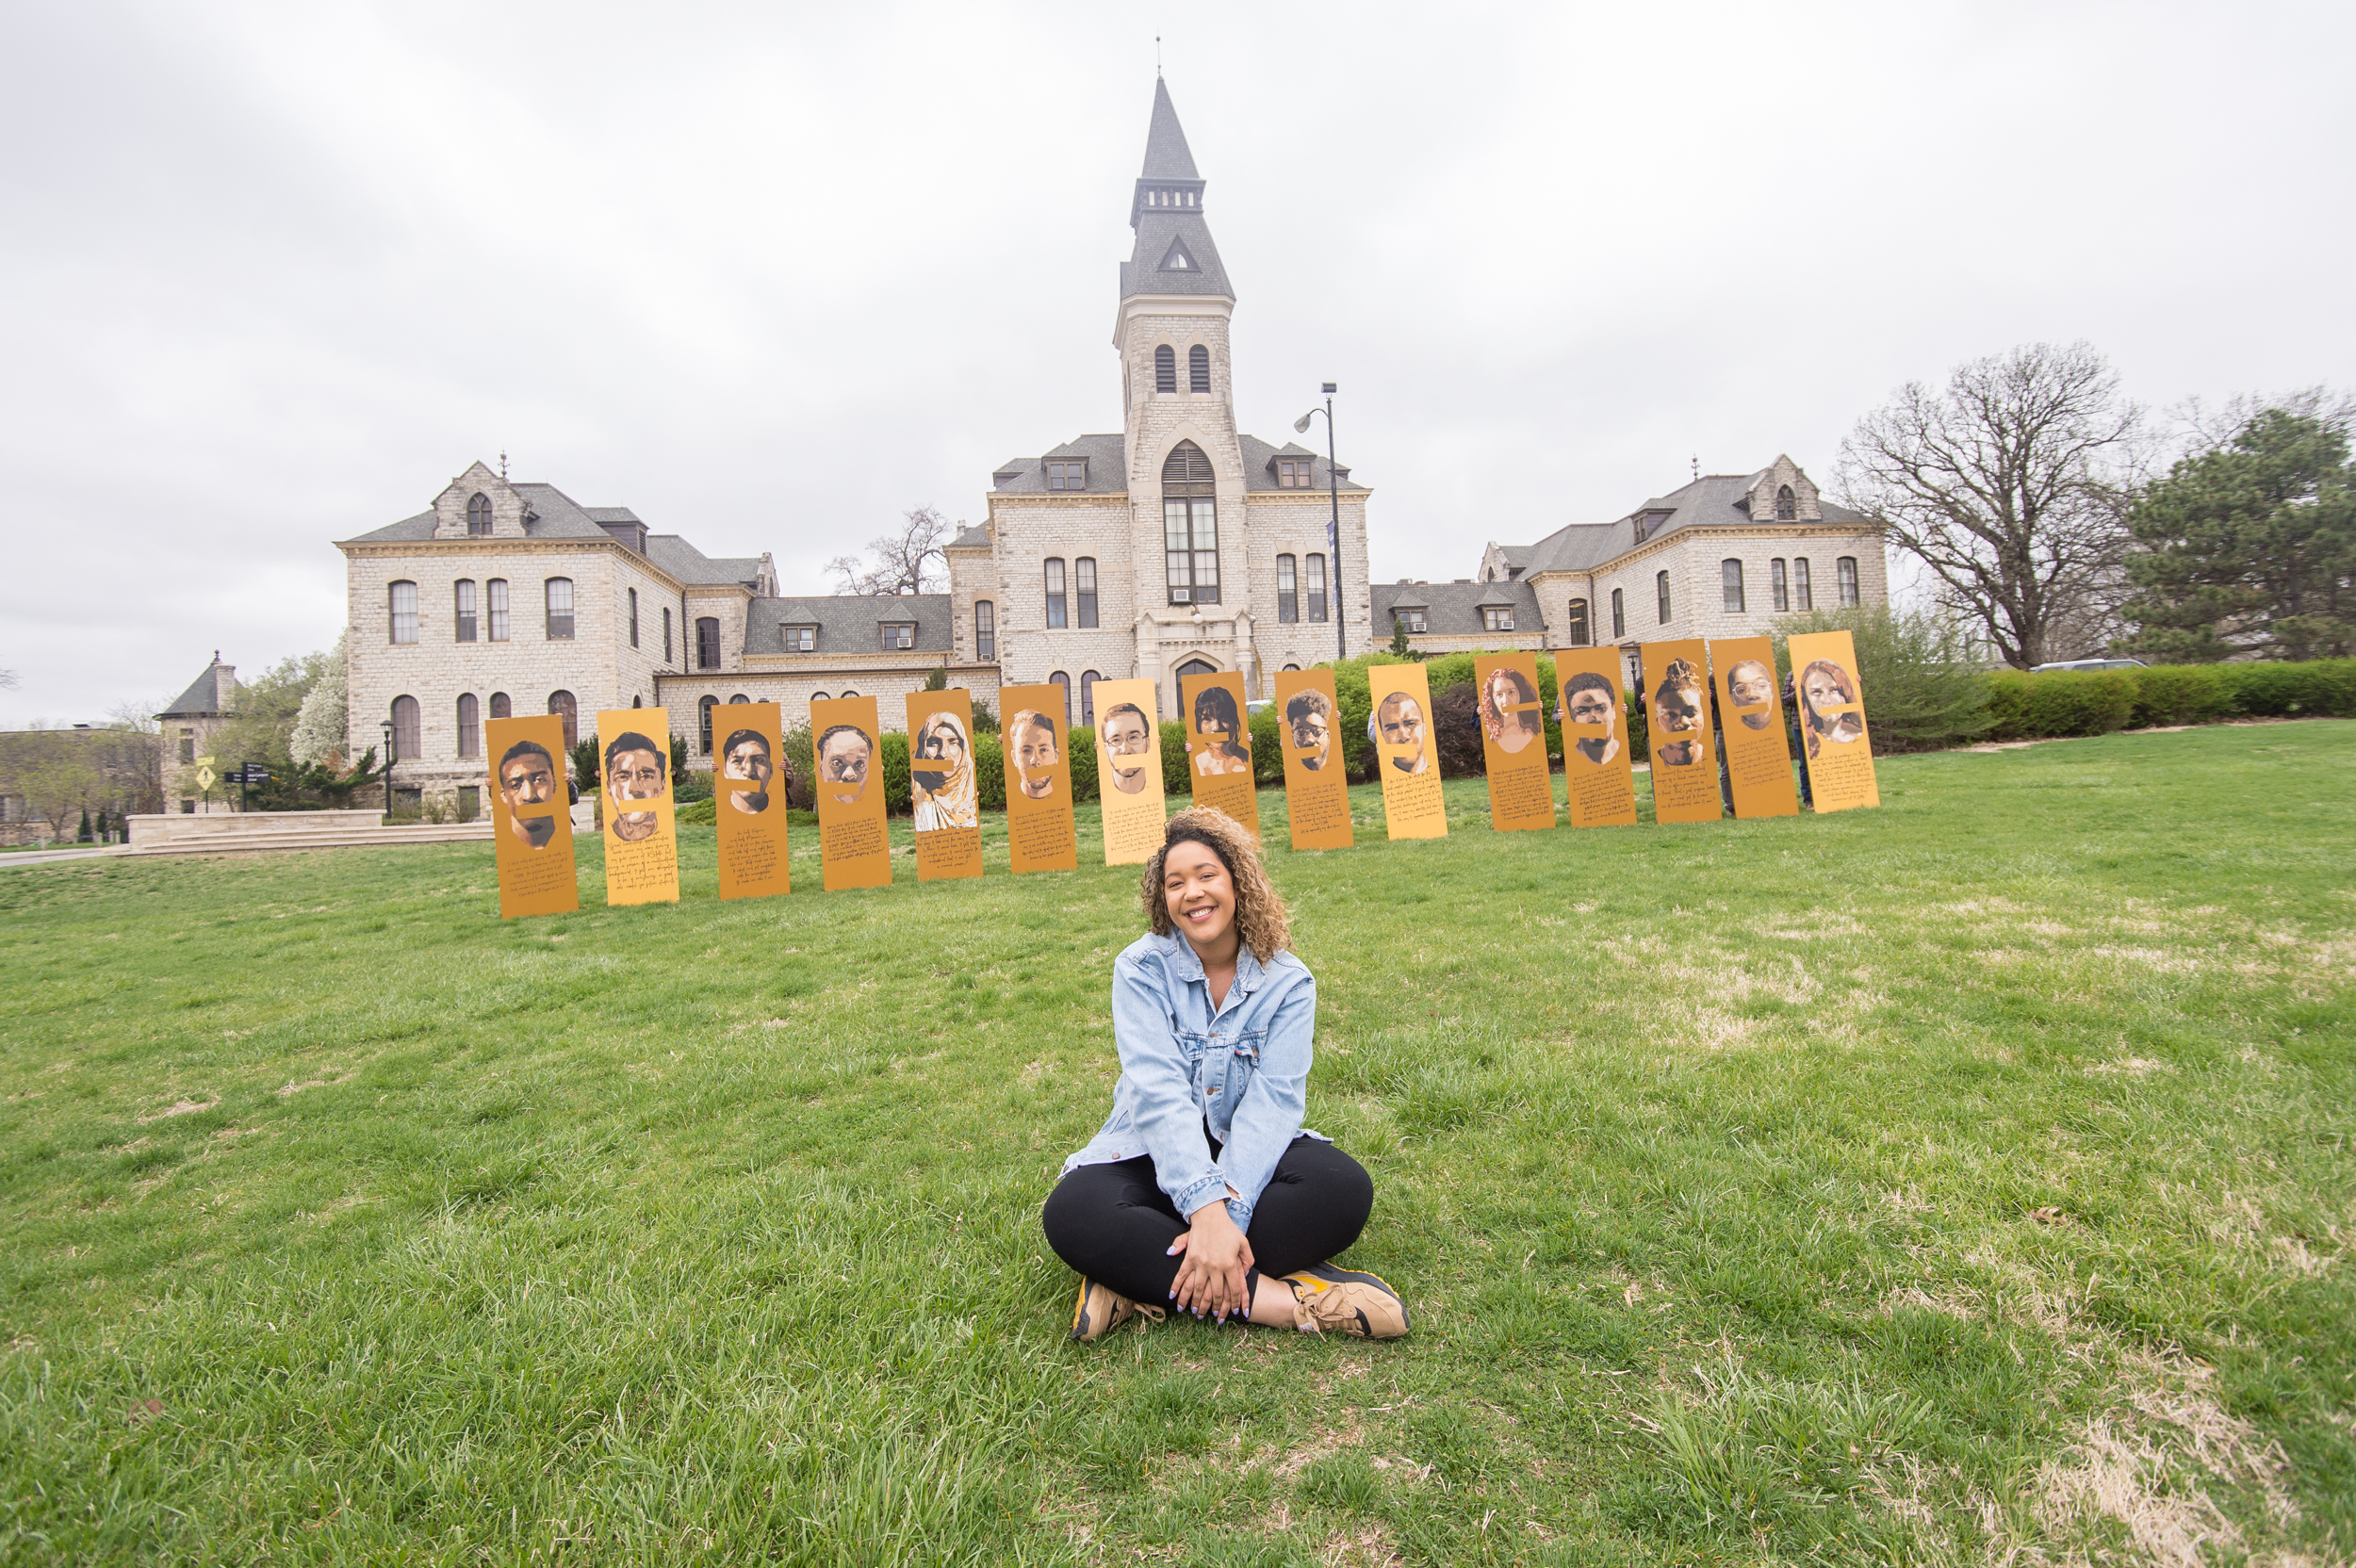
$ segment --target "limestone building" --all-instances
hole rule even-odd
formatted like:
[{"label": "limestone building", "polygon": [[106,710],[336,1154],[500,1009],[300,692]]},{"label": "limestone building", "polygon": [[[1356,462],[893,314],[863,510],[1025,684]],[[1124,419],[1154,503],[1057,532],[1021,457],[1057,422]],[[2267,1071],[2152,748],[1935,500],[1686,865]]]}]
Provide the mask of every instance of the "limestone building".
[{"label": "limestone building", "polygon": [[1641,643],[1766,634],[1784,614],[1888,602],[1888,577],[1881,528],[1873,518],[1823,500],[1813,481],[1787,456],[1747,475],[1705,475],[1610,522],[1568,525],[1530,545],[1488,545],[1476,578],[1441,585],[1403,581],[1372,589],[1375,617],[1386,636],[1402,625],[1413,645],[1434,652],[1509,647],[1538,649],[1612,644],[1625,650],[1631,672]]},{"label": "limestone building", "polygon": [[1237,430],[1231,330],[1236,297],[1207,224],[1205,189],[1165,85],[1157,79],[1142,170],[1132,192],[1133,255],[1121,267],[1112,340],[1121,365],[1121,430],[1083,435],[1003,464],[993,472],[985,523],[961,531],[950,551],[953,637],[959,661],[996,665],[1004,684],[1063,683],[1074,716],[1093,718],[1089,690],[1097,678],[1149,677],[1159,683],[1162,716],[1175,718],[1180,674],[1238,671],[1251,696],[1268,695],[1270,673],[1334,658],[1340,633],[1352,654],[1368,648],[1366,507],[1370,491],[1339,473],[1339,547],[1333,534],[1327,459],[1300,445],[1269,443]]}]

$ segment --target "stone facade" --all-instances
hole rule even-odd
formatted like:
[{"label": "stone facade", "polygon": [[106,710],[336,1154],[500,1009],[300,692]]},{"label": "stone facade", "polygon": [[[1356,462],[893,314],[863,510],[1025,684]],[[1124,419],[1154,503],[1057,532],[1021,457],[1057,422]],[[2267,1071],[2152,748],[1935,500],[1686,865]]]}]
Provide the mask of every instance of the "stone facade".
[{"label": "stone facade", "polygon": [[[983,604],[996,629],[994,655],[1006,685],[1067,679],[1078,712],[1089,678],[1156,679],[1164,717],[1175,715],[1180,671],[1240,672],[1250,695],[1268,694],[1268,673],[1335,658],[1338,616],[1351,654],[1370,646],[1366,509],[1370,491],[1347,477],[1330,488],[1326,460],[1302,446],[1276,446],[1239,433],[1235,411],[1231,329],[1235,300],[1201,212],[1203,189],[1165,88],[1158,84],[1145,162],[1132,204],[1137,248],[1123,272],[1113,342],[1121,366],[1123,426],[1118,434],[1085,435],[1039,455],[1014,459],[995,471],[985,526],[965,531],[948,553],[958,656],[978,659],[976,631]],[[1218,586],[1209,602],[1191,574],[1174,579],[1166,549],[1166,469],[1188,445],[1207,462],[1208,499],[1216,549],[1188,551],[1191,564],[1215,558]],[[1054,574],[1061,574],[1061,617],[1050,612]],[[1328,537],[1338,488],[1340,551]],[[1093,576],[1093,595],[1082,602],[1082,563]]]}]

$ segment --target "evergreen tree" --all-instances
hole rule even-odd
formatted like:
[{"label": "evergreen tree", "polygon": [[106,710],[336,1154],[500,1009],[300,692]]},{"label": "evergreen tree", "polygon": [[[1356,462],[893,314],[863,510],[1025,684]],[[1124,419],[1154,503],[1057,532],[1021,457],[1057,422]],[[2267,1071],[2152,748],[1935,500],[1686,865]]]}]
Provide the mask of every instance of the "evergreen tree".
[{"label": "evergreen tree", "polygon": [[2138,630],[2121,648],[2161,662],[2210,662],[2250,653],[2286,661],[2346,656],[2356,647],[2356,476],[2349,463],[2349,410],[2309,393],[2250,412],[2228,435],[2184,458],[2140,497],[2128,520],[2136,549],[2126,568],[2140,594],[2121,612]]},{"label": "evergreen tree", "polygon": [[78,842],[89,843],[93,841],[93,833],[92,821],[86,806],[81,813],[78,835]]}]

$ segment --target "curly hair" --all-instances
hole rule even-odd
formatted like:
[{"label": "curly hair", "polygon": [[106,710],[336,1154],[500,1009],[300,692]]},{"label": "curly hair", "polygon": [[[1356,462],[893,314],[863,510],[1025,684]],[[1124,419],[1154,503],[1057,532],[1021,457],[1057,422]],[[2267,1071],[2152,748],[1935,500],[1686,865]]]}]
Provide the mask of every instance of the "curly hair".
[{"label": "curly hair", "polygon": [[1494,669],[1480,687],[1480,714],[1482,727],[1492,740],[1500,740],[1509,720],[1530,734],[1538,733],[1542,727],[1535,710],[1500,708],[1495,701],[1494,685],[1502,678],[1513,688],[1515,703],[1530,703],[1538,700],[1538,693],[1528,678],[1513,667],[1501,665]]},{"label": "curly hair", "polygon": [[1199,843],[1211,851],[1229,874],[1235,890],[1235,924],[1242,942],[1263,965],[1289,945],[1289,911],[1268,875],[1255,840],[1242,825],[1217,808],[1194,807],[1175,813],[1167,821],[1164,844],[1146,864],[1140,885],[1141,905],[1151,932],[1165,937],[1173,931],[1163,890],[1164,864],[1170,850],[1184,842]]}]

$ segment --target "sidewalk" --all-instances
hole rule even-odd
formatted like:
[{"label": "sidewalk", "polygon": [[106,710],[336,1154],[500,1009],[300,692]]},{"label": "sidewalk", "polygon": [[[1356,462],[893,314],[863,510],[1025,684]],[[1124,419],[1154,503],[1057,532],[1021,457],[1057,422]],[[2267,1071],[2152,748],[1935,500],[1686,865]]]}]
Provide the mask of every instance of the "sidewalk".
[{"label": "sidewalk", "polygon": [[16,867],[129,854],[128,845],[91,846],[56,846],[43,850],[22,851],[0,854],[0,870]]}]

